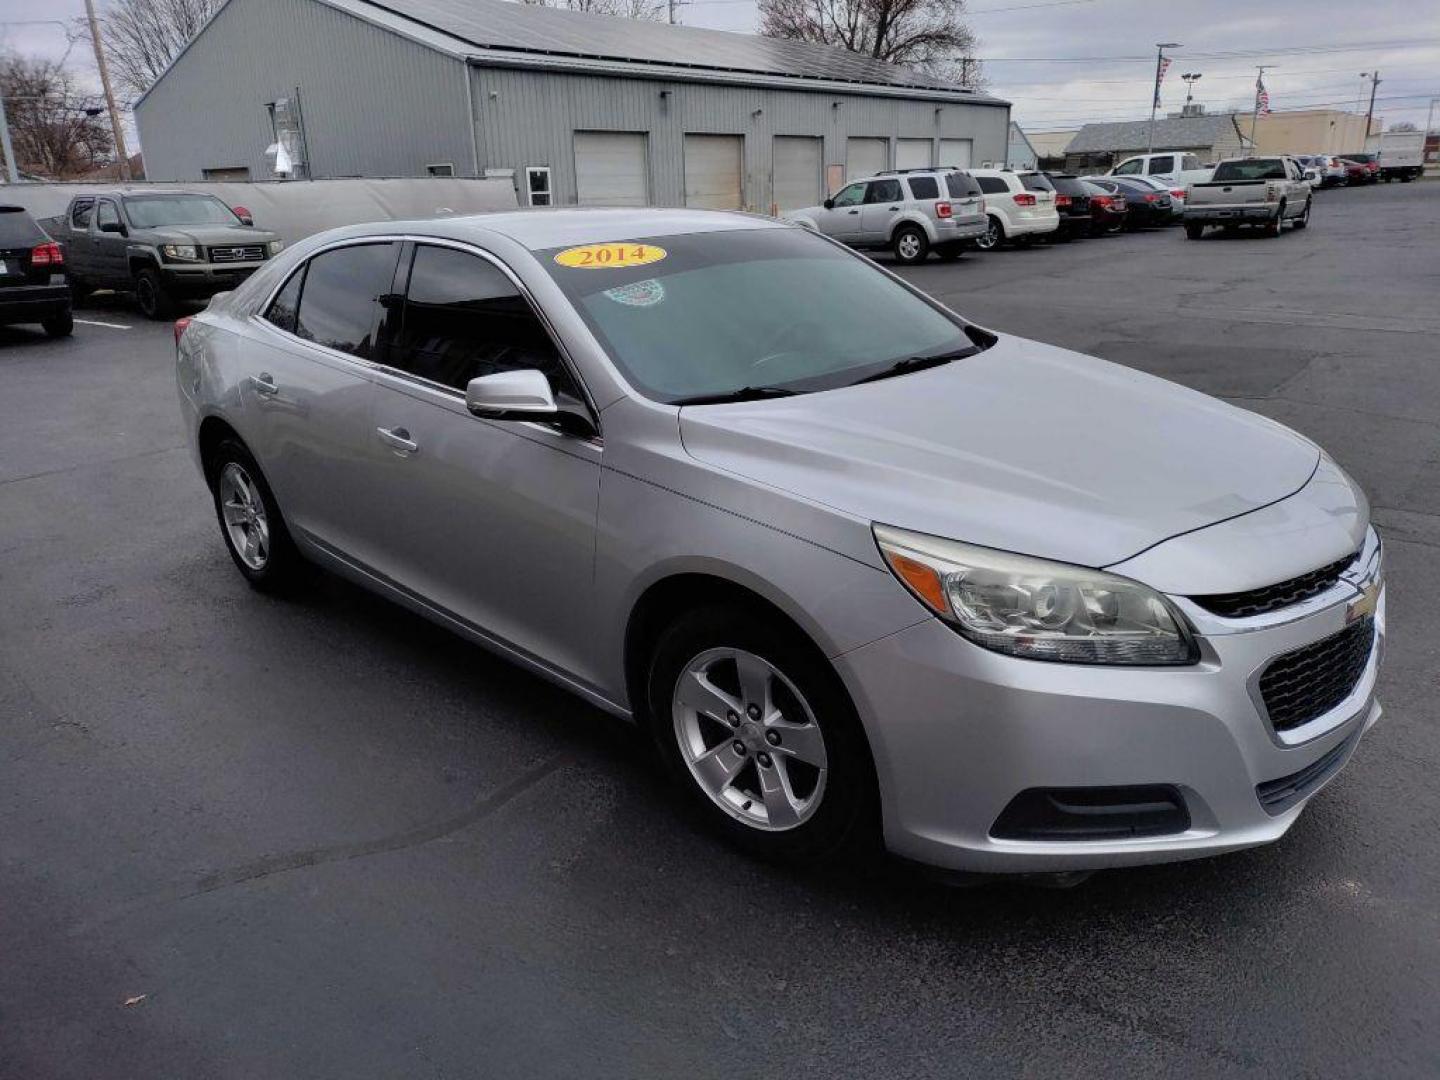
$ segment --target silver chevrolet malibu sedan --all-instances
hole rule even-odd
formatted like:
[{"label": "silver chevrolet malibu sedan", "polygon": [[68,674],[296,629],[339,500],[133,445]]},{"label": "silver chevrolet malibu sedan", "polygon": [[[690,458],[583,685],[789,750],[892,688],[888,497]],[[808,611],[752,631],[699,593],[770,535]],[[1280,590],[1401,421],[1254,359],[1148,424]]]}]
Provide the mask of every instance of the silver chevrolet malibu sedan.
[{"label": "silver chevrolet malibu sedan", "polygon": [[659,210],[554,210],[345,228],[302,241],[178,328],[178,385],[188,435],[236,567],[258,589],[286,587],[309,562],[343,575],[555,681],[594,705],[645,726],[672,776],[719,830],[761,855],[808,861],[859,849],[878,836],[895,855],[954,871],[1053,873],[1206,856],[1276,840],[1382,714],[1374,694],[1386,619],[1380,544],[1363,493],[1316,445],[1272,421],[1132,369],[977,327],[864,258],[811,231],[741,214]]}]

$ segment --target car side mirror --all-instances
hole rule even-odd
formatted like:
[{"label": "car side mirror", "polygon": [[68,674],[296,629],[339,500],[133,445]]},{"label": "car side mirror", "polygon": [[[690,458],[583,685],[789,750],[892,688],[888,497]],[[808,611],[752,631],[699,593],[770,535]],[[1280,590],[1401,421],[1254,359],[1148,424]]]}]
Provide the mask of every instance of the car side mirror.
[{"label": "car side mirror", "polygon": [[823,207],[828,210],[833,209],[835,205],[835,202],[833,198],[826,198],[823,203]]},{"label": "car side mirror", "polygon": [[473,416],[491,420],[548,423],[554,424],[567,433],[583,437],[595,435],[596,428],[583,404],[564,395],[557,397],[547,376],[538,369],[520,369],[478,377],[469,381],[466,390],[466,408]]},{"label": "car side mirror", "polygon": [[123,223],[116,221],[108,221],[99,223],[98,228],[100,232],[109,233],[124,233],[124,228]]}]

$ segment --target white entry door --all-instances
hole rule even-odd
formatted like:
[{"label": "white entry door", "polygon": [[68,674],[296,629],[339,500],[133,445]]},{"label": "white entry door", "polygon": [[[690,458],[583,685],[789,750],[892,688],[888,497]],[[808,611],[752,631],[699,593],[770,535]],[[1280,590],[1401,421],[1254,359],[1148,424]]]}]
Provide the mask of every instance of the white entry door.
[{"label": "white entry door", "polygon": [[928,139],[902,138],[897,140],[896,153],[896,169],[905,169],[929,168],[933,165],[932,156],[932,141]]},{"label": "white entry door", "polygon": [[888,140],[881,138],[852,137],[847,140],[846,157],[846,180],[871,176],[888,169]]},{"label": "white entry door", "polygon": [[773,141],[772,159],[773,177],[773,200],[779,212],[818,205],[823,201],[822,139],[813,137],[791,136],[776,136]]},{"label": "white entry door", "polygon": [[644,206],[649,203],[646,137],[644,133],[616,132],[575,132],[574,139],[578,201],[581,205]]},{"label": "white entry door", "polygon": [[743,136],[734,135],[686,134],[684,138],[685,203],[689,207],[726,210],[743,209]]},{"label": "white entry door", "polygon": [[949,138],[940,140],[939,165],[945,167],[954,167],[968,170],[972,163],[972,140],[966,139]]}]

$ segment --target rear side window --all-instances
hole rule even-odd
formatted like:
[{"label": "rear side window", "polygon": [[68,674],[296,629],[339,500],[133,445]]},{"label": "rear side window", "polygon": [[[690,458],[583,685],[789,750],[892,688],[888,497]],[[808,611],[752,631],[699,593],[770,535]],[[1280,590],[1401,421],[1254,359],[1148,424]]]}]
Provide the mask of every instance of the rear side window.
[{"label": "rear side window", "polygon": [[305,270],[303,266],[294,272],[284,286],[271,302],[263,317],[277,327],[291,333],[296,333],[298,311]]},{"label": "rear side window", "polygon": [[982,193],[982,189],[977,183],[975,179],[964,173],[954,172],[946,175],[946,184],[950,197],[955,198],[973,197]]},{"label": "rear side window", "polygon": [[1025,189],[1031,191],[1056,191],[1049,178],[1040,173],[1026,173],[1020,175],[1021,182]]},{"label": "rear side window", "polygon": [[78,199],[72,207],[70,218],[70,223],[73,228],[82,230],[88,229],[94,208],[94,199]]},{"label": "rear side window", "polygon": [[1194,155],[1187,154],[1182,157],[1182,169],[1187,170],[1195,170],[1203,167],[1199,159]]},{"label": "rear side window", "polygon": [[981,191],[986,194],[1005,194],[1009,192],[1009,188],[1004,178],[988,176],[975,177]]},{"label": "rear side window", "polygon": [[874,204],[884,202],[894,202],[902,200],[903,196],[899,180],[891,179],[872,181],[868,184],[865,200],[865,204]]},{"label": "rear side window", "polygon": [[1167,155],[1165,156],[1158,156],[1151,159],[1149,172],[1153,174],[1159,174],[1172,172],[1175,167],[1175,156]]},{"label": "rear side window", "polygon": [[538,368],[549,377],[553,388],[579,396],[551,338],[526,299],[497,267],[478,256],[449,248],[419,245],[415,250],[399,331],[391,331],[387,363],[401,370],[463,392],[471,379],[504,371]]},{"label": "rear side window", "polygon": [[10,247],[33,246],[46,241],[48,237],[23,207],[0,206],[0,247]]},{"label": "rear side window", "polygon": [[304,339],[365,359],[371,358],[375,332],[383,301],[391,293],[396,259],[396,245],[391,243],[348,246],[323,253],[310,260],[306,270],[294,332]]},{"label": "rear side window", "polygon": [[938,182],[934,177],[928,176],[909,177],[907,181],[913,198],[919,200],[935,199],[939,197],[939,187]]}]

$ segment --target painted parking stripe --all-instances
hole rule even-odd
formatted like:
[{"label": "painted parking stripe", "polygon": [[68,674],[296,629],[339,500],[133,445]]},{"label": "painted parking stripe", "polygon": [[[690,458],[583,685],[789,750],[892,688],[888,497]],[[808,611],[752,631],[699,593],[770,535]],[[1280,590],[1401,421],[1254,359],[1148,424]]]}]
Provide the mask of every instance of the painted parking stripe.
[{"label": "painted parking stripe", "polygon": [[76,318],[73,321],[78,324],[97,326],[115,329],[127,330],[132,328],[130,325],[105,322],[101,321]]}]

